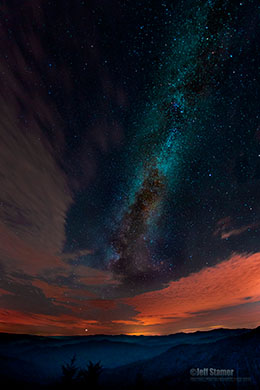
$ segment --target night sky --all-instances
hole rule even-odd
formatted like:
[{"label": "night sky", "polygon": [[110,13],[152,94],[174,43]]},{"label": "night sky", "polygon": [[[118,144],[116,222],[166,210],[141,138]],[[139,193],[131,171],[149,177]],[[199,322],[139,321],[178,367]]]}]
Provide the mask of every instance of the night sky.
[{"label": "night sky", "polygon": [[0,332],[57,335],[92,334],[163,334],[228,327],[256,327],[260,320],[260,7],[258,0],[184,0],[180,1],[88,0],[7,0],[0,3],[0,265]]}]

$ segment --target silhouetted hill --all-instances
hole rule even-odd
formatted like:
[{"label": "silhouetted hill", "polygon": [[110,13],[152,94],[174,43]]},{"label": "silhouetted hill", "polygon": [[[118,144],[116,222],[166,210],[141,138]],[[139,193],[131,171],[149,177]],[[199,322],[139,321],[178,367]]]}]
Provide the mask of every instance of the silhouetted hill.
[{"label": "silhouetted hill", "polygon": [[250,381],[245,384],[243,388],[259,388],[260,380],[260,327],[256,329],[231,336],[227,338],[209,343],[191,344],[182,344],[170,348],[165,352],[151,359],[147,359],[121,367],[116,370],[105,370],[102,376],[103,383],[109,384],[111,388],[119,388],[124,378],[128,378],[128,386],[134,385],[137,374],[141,372],[144,380],[152,387],[163,383],[165,388],[186,384],[187,388],[192,385],[194,379],[190,374],[190,368],[204,368],[231,369],[235,369],[235,376],[243,378],[250,378]]},{"label": "silhouetted hill", "polygon": [[[123,389],[135,388],[135,380],[142,372],[142,377],[151,389],[159,387],[165,388],[185,383],[187,388],[193,383],[189,372],[190,368],[228,368],[236,370],[239,376],[251,377],[251,384],[259,382],[260,354],[260,327],[252,330],[244,329],[219,329],[205,332],[181,333],[164,336],[131,336],[123,335],[111,336],[105,335],[62,337],[48,337],[24,335],[0,334],[0,378],[14,378],[18,381],[35,382],[46,384],[59,380],[61,373],[61,366],[70,360],[72,356],[76,354],[78,367],[84,367],[89,360],[96,362],[100,360],[104,368],[101,378],[104,388]],[[198,387],[204,384],[198,382]]]}]

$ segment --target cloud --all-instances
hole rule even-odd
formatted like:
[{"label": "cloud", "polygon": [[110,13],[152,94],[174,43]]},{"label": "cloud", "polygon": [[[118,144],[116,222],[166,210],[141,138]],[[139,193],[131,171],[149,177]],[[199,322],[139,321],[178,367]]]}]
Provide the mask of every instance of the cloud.
[{"label": "cloud", "polygon": [[14,295],[12,292],[5,290],[1,288],[0,289],[0,296],[9,295]]},{"label": "cloud", "polygon": [[66,335],[81,334],[87,326],[89,333],[102,333],[115,334],[125,331],[125,325],[136,313],[130,306],[121,303],[105,300],[86,300],[81,303],[81,311],[77,306],[73,312],[73,306],[71,306],[72,311],[58,310],[49,314],[35,311],[31,312],[16,308],[12,309],[6,308],[0,308],[0,331],[15,333],[29,333],[47,335]]},{"label": "cloud", "polygon": [[259,223],[251,223],[244,226],[234,228],[232,225],[234,225],[234,223],[231,218],[230,216],[229,216],[218,221],[216,230],[213,234],[214,236],[218,236],[218,235],[223,239],[227,239],[233,236],[236,236],[241,234],[245,232],[249,232],[254,229],[256,229],[259,225]]},{"label": "cloud", "polygon": [[[257,327],[260,313],[260,288],[259,283],[260,253],[244,255],[235,254],[227,260],[213,267],[204,269],[172,282],[166,287],[161,290],[153,291],[126,298],[103,299],[102,294],[103,282],[109,275],[105,271],[100,286],[91,284],[87,285],[87,277],[83,274],[84,283],[80,285],[78,277],[81,272],[76,276],[75,284],[57,284],[53,281],[45,281],[35,278],[30,282],[26,280],[18,282],[18,278],[9,279],[9,283],[2,286],[0,299],[2,303],[0,327],[6,322],[5,331],[19,331],[23,329],[30,333],[45,334],[80,334],[86,326],[91,333],[105,333],[112,334],[117,333],[140,334],[166,334],[181,331],[190,331],[211,329],[215,327]],[[92,270],[93,274],[93,281],[97,280],[95,274],[96,270]],[[18,295],[22,295],[24,299],[20,299]],[[66,329],[70,322],[70,330]],[[87,274],[89,269],[85,266]]]},{"label": "cloud", "polygon": [[8,273],[14,270],[31,275],[35,275],[42,272],[43,270],[51,267],[53,268],[58,267],[65,268],[66,266],[60,257],[49,252],[48,251],[48,247],[46,251],[42,251],[33,245],[29,240],[23,239],[10,228],[2,223],[0,223],[0,232],[1,236],[0,245],[0,252],[2,264]]},{"label": "cloud", "polygon": [[89,249],[83,249],[70,253],[63,253],[61,256],[63,260],[73,260],[78,258],[84,256],[91,254],[93,254],[94,251]]},{"label": "cloud", "polygon": [[89,267],[83,266],[78,266],[76,270],[78,277],[79,277],[79,281],[81,284],[91,286],[89,285],[98,286],[103,286],[111,285],[116,286],[120,285],[120,281],[114,280],[112,272],[100,270]]},{"label": "cloud", "polygon": [[223,232],[221,233],[221,237],[222,239],[231,238],[229,237],[239,235],[247,231],[250,231],[258,227],[259,226],[258,222],[257,224],[251,224],[244,226],[240,228],[230,230],[230,231]]},{"label": "cloud", "polygon": [[[8,16],[1,26],[0,31],[2,38],[0,48],[4,58],[0,66],[0,81],[1,85],[0,100],[0,185],[1,189],[0,202],[0,219],[1,229],[5,236],[13,237],[14,241],[20,239],[24,241],[24,245],[33,249],[42,250],[46,253],[56,254],[62,251],[65,239],[65,219],[67,211],[72,202],[72,195],[67,183],[67,178],[61,167],[61,157],[64,146],[63,127],[62,120],[42,83],[43,74],[41,70],[44,52],[39,37],[35,34],[31,23],[27,23],[24,30],[19,30],[20,45],[16,39],[9,40],[9,23],[12,24],[14,37],[17,27],[15,23],[16,13],[10,14],[7,6],[5,11]],[[38,19],[42,17],[40,8],[27,5],[28,14]],[[41,59],[41,65],[37,63]],[[37,14],[33,12],[37,9]]]},{"label": "cloud", "polygon": [[[229,259],[211,268],[204,268],[200,272],[194,273],[177,281],[170,282],[169,286],[159,291],[145,293],[132,298],[124,298],[122,301],[134,307],[139,313],[135,318],[143,324],[138,328],[146,331],[146,327],[158,332],[172,329],[176,330],[182,328],[184,324],[190,324],[197,321],[198,326],[202,327],[210,321],[210,325],[215,325],[215,321],[220,321],[226,325],[238,326],[241,319],[238,314],[241,310],[241,314],[246,308],[246,302],[254,303],[260,301],[260,287],[259,283],[260,275],[260,253],[244,255],[235,254]],[[256,315],[259,310],[259,306],[256,306],[256,312],[251,312],[251,315],[246,319],[244,315],[245,323],[249,326],[255,323]],[[224,317],[212,315],[219,310],[225,310],[226,310]],[[238,313],[233,317],[234,307]],[[169,317],[174,317],[174,320],[170,320]],[[249,297],[250,299],[244,300]]]},{"label": "cloud", "polygon": [[46,315],[54,315],[58,316],[65,313],[70,313],[70,308],[65,306],[61,304],[55,306],[55,294],[54,298],[45,294],[44,292],[37,284],[27,281],[18,280],[15,278],[5,276],[5,280],[0,283],[3,287],[1,291],[6,293],[0,294],[0,308],[8,310],[20,311],[26,313],[30,313]]},{"label": "cloud", "polygon": [[21,311],[17,310],[10,310],[0,309],[0,331],[8,331],[12,333],[27,333],[51,335],[67,335],[80,334],[85,329],[87,325],[90,330],[93,325],[98,326],[97,321],[91,321],[89,322],[71,315],[61,314],[63,315],[57,316],[47,315],[31,313],[25,313]]}]

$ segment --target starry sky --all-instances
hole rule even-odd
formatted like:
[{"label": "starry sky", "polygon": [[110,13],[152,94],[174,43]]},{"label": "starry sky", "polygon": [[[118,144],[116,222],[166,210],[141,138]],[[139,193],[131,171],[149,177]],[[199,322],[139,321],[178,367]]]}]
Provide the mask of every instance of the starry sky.
[{"label": "starry sky", "polygon": [[121,0],[55,0],[5,0],[0,4],[0,139],[0,332],[51,335],[74,335],[103,333],[110,334],[164,334],[219,328],[256,327],[260,320],[260,94],[260,6],[258,1],[202,0],[153,1]]}]

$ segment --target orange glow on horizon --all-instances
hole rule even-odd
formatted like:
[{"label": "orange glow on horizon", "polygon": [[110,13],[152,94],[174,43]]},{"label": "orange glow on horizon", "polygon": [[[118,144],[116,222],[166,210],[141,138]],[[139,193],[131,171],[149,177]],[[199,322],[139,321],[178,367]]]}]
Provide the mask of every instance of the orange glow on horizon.
[{"label": "orange glow on horizon", "polygon": [[[88,334],[108,334],[151,335],[169,334],[181,332],[190,332],[222,328],[231,328],[244,327],[253,328],[259,325],[260,321],[260,253],[249,255],[234,255],[229,259],[210,268],[206,268],[196,273],[172,282],[165,289],[140,294],[134,297],[105,300],[87,290],[77,289],[69,289],[62,286],[53,286],[39,280],[34,280],[33,285],[41,290],[48,299],[56,298],[55,306],[70,310],[70,314],[51,315],[23,312],[5,309],[0,309],[0,332],[27,333],[46,335],[83,335],[88,328]],[[122,305],[129,308],[131,315],[124,319],[120,319]],[[0,294],[8,294],[3,289]],[[107,315],[111,316],[109,321]]]}]

